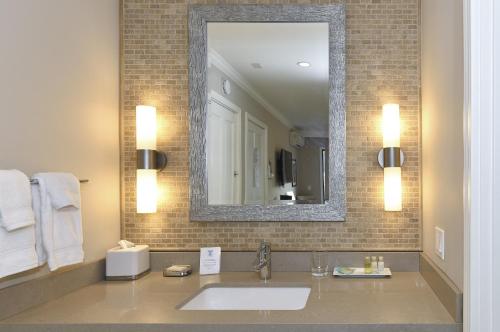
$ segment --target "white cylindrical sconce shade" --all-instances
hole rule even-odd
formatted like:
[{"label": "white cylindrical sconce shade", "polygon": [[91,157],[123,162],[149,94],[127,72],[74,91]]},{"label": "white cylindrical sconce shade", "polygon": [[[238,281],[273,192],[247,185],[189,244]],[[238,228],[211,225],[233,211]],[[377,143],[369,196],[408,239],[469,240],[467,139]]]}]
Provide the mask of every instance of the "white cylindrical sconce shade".
[{"label": "white cylindrical sconce shade", "polygon": [[136,108],[136,149],[141,150],[141,149],[150,150],[156,150],[156,133],[157,129],[156,120],[156,108],[152,106],[138,105]]},{"label": "white cylindrical sconce shade", "polygon": [[382,123],[383,131],[383,147],[400,147],[400,127],[399,104],[384,104],[383,107],[383,125]]},{"label": "white cylindrical sconce shade", "polygon": [[157,170],[153,169],[137,169],[137,182],[136,191],[137,195],[136,199],[137,209],[137,213],[156,213],[157,209],[158,190],[157,187]]},{"label": "white cylindrical sconce shade", "polygon": [[401,167],[384,167],[384,211],[402,211],[402,198],[401,175]]},{"label": "white cylindrical sconce shade", "polygon": [[[402,211],[402,187],[401,180],[400,153],[400,119],[399,104],[385,104],[383,107],[383,120],[382,124],[383,132],[383,145],[384,151],[389,153],[385,154],[384,163],[384,211]],[[395,159],[385,160],[388,156],[391,156],[391,152],[396,154]]]},{"label": "white cylindrical sconce shade", "polygon": [[[157,169],[142,169],[142,167],[137,169],[136,178],[136,202],[137,213],[155,213],[157,210],[158,191],[157,186]],[[152,106],[138,105],[136,108],[136,150],[156,150],[157,146],[156,141],[157,126],[156,121],[156,108]]]}]

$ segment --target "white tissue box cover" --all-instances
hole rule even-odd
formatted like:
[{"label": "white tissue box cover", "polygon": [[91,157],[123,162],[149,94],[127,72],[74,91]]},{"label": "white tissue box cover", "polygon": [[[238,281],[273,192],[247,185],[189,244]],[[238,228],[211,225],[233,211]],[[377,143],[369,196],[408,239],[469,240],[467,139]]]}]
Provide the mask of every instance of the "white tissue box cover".
[{"label": "white tissue box cover", "polygon": [[147,245],[136,245],[135,247],[123,249],[119,247],[115,247],[107,251],[106,260],[106,277],[117,277],[136,276],[150,269],[149,246]]}]

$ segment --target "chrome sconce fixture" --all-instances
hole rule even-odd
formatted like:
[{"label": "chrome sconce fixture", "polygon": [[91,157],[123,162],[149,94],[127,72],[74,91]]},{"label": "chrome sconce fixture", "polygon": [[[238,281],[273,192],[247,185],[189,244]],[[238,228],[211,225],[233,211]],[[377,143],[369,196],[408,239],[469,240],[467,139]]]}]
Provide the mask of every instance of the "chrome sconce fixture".
[{"label": "chrome sconce fixture", "polygon": [[400,127],[399,104],[385,104],[383,107],[383,118],[382,122],[383,134],[383,148],[379,151],[378,158],[379,165],[384,169],[384,211],[402,211],[401,167],[404,162],[404,155],[400,148]]},{"label": "chrome sconce fixture", "polygon": [[156,133],[157,129],[156,120],[156,108],[152,106],[138,105],[136,108],[136,125],[137,173],[136,184],[137,196],[136,200],[137,206],[137,213],[155,213],[157,209],[158,190],[157,185],[157,172],[163,170],[167,164],[167,157],[165,153],[161,151],[157,151],[156,140]]}]

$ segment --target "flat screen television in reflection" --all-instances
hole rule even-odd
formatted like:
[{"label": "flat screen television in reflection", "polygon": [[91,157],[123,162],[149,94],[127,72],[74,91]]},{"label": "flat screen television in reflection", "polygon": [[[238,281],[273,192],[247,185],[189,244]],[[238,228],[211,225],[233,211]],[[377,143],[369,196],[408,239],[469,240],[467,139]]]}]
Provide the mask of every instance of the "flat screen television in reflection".
[{"label": "flat screen television in reflection", "polygon": [[281,149],[278,159],[277,168],[278,168],[277,173],[278,173],[279,181],[282,186],[293,181],[292,158],[292,153],[284,149]]}]

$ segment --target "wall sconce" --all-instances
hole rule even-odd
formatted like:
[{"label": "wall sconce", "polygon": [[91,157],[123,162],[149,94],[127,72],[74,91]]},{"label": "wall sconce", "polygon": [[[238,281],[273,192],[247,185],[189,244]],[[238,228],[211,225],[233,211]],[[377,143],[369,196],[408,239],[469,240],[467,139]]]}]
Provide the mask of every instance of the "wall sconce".
[{"label": "wall sconce", "polygon": [[157,172],[163,170],[167,163],[167,157],[165,153],[156,150],[156,108],[152,106],[138,105],[136,108],[136,138],[137,160],[137,213],[155,213],[157,210],[157,200],[158,196],[157,181]]},{"label": "wall sconce", "polygon": [[401,167],[404,162],[404,155],[400,148],[400,129],[399,104],[385,104],[383,107],[383,119],[382,123],[383,133],[383,146],[378,155],[378,161],[380,165],[384,170],[384,211],[402,211]]}]

